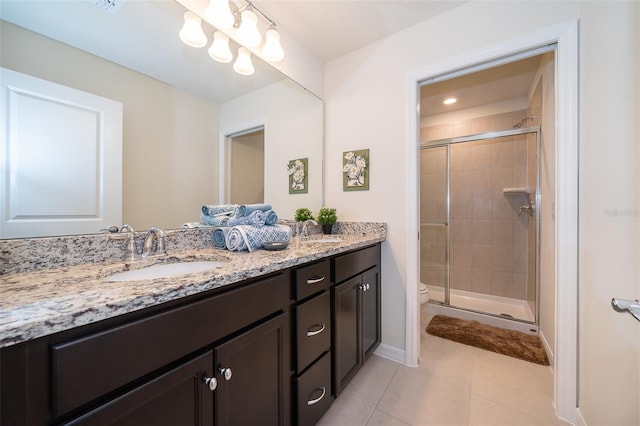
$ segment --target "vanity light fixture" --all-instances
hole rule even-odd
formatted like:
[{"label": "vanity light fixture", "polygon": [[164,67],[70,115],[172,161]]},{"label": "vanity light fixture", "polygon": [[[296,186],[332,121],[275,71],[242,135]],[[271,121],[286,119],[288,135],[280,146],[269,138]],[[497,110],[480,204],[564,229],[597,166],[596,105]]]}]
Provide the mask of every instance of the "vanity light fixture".
[{"label": "vanity light fixture", "polygon": [[284,57],[284,51],[280,44],[280,36],[273,24],[265,33],[265,43],[263,47],[262,53],[265,59],[271,62],[277,62],[281,61]]},{"label": "vanity light fixture", "polygon": [[251,53],[247,48],[243,47],[238,47],[238,55],[234,64],[233,67],[236,72],[242,75],[252,75],[254,72],[254,68],[251,59]]},{"label": "vanity light fixture", "polygon": [[205,46],[207,42],[207,38],[202,29],[201,20],[197,15],[187,10],[184,15],[184,25],[179,34],[182,41],[186,44],[192,47],[197,47],[197,48]]},{"label": "vanity light fixture", "polygon": [[453,104],[457,102],[457,99],[453,97],[451,97],[446,99],[442,102],[446,105],[450,105]]},{"label": "vanity light fixture", "polygon": [[227,0],[211,0],[209,5],[206,10],[205,15],[207,19],[217,28],[222,29],[227,29],[232,28],[235,24],[235,18],[230,8],[229,1]]},{"label": "vanity light fixture", "polygon": [[239,43],[248,47],[256,47],[262,42],[262,37],[257,27],[257,17],[255,13],[250,10],[244,9],[241,14],[241,23],[236,33]]},{"label": "vanity light fixture", "polygon": [[[227,63],[232,61],[233,57],[229,45],[230,34],[240,45],[234,68],[238,73],[245,75],[253,74],[254,68],[251,62],[251,50],[259,47],[263,38],[258,28],[258,14],[268,22],[269,26],[265,34],[265,41],[261,51],[263,58],[270,62],[280,62],[284,57],[284,51],[280,43],[280,35],[277,30],[275,22],[255,7],[250,1],[246,0],[243,6],[237,7],[235,1],[223,0],[211,0],[204,13],[207,21],[218,29],[214,34],[214,39],[208,51],[209,55],[218,62]],[[207,44],[207,39],[202,29],[200,17],[193,12],[189,11],[184,14],[185,23],[183,28],[180,32],[180,38],[186,44],[193,47],[202,47]]]},{"label": "vanity light fixture", "polygon": [[208,50],[209,55],[215,60],[222,63],[229,63],[233,59],[233,55],[230,49],[229,44],[229,38],[225,34],[220,31],[216,31],[214,34],[214,38],[213,42]]}]

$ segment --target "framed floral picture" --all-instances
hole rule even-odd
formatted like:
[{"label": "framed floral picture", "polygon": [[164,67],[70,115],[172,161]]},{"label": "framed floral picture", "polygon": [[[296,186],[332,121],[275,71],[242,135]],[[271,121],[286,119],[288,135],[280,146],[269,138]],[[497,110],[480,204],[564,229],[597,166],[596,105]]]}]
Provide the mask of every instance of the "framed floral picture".
[{"label": "framed floral picture", "polygon": [[369,149],[349,151],[343,153],[343,191],[356,191],[369,190],[369,176],[370,166]]},{"label": "framed floral picture", "polygon": [[308,193],[308,158],[290,160],[287,167],[289,179],[289,194],[297,194]]}]

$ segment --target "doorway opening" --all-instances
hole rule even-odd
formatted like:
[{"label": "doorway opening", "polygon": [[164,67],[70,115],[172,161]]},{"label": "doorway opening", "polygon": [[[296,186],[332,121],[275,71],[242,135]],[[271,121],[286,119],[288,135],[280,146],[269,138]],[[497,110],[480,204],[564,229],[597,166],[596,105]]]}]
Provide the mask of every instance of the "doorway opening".
[{"label": "doorway opening", "polygon": [[[553,122],[547,104],[553,104],[555,46],[551,45],[515,59],[509,58],[482,65],[481,69],[455,73],[420,83],[420,152],[418,156],[420,181],[419,202],[420,234],[420,288],[431,295],[426,311],[477,320],[496,326],[534,334],[539,333],[540,291],[540,264],[539,260],[541,208],[540,173],[542,163],[554,160],[541,155],[543,118]],[[553,288],[555,281],[548,273],[554,269],[545,264],[545,290]],[[555,188],[546,186],[545,203],[553,201]],[[546,342],[548,352],[553,352],[553,342]],[[545,143],[553,146],[554,138],[552,134]],[[555,234],[547,232],[544,237],[553,240]],[[546,321],[553,324],[554,318],[548,315]],[[546,302],[554,306],[555,302],[547,297]],[[545,182],[556,178],[545,175]],[[545,173],[554,173],[545,166]]]},{"label": "doorway opening", "polygon": [[229,204],[263,204],[265,197],[265,167],[264,163],[265,155],[265,134],[264,125],[230,135],[226,137],[227,150],[225,150],[227,169],[226,190],[223,202]]}]

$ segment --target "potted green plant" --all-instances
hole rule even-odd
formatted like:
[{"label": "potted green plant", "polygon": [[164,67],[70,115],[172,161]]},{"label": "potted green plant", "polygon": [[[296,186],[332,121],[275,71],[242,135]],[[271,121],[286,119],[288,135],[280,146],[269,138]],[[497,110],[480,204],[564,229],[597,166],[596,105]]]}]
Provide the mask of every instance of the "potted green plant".
[{"label": "potted green plant", "polygon": [[294,217],[296,222],[303,222],[307,220],[314,220],[314,218],[311,211],[307,208],[298,208],[295,212],[295,217]]},{"label": "potted green plant", "polygon": [[319,211],[317,217],[317,222],[322,225],[323,233],[326,234],[332,234],[332,226],[337,222],[337,218],[336,209],[332,208],[322,207]]}]

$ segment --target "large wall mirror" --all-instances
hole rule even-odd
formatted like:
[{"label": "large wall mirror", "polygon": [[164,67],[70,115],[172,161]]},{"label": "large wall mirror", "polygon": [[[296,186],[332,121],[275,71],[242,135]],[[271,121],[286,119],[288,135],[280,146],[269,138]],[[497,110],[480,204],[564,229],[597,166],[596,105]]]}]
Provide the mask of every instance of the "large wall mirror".
[{"label": "large wall mirror", "polygon": [[[0,66],[15,71],[120,102],[123,108],[122,139],[122,221],[141,231],[156,226],[168,229],[179,228],[186,222],[198,222],[201,206],[223,201],[224,175],[221,146],[228,135],[264,125],[264,182],[265,202],[270,203],[281,218],[292,218],[296,208],[307,207],[316,212],[322,205],[323,101],[268,64],[254,57],[255,74],[245,77],[234,72],[232,65],[215,62],[206,53],[215,29],[203,26],[210,41],[206,47],[198,49],[184,45],[177,36],[183,24],[184,7],[172,0],[125,0],[115,13],[107,13],[98,6],[100,1],[75,0],[47,1],[1,0],[0,5]],[[290,194],[287,167],[290,160],[308,158],[308,192]]]}]

